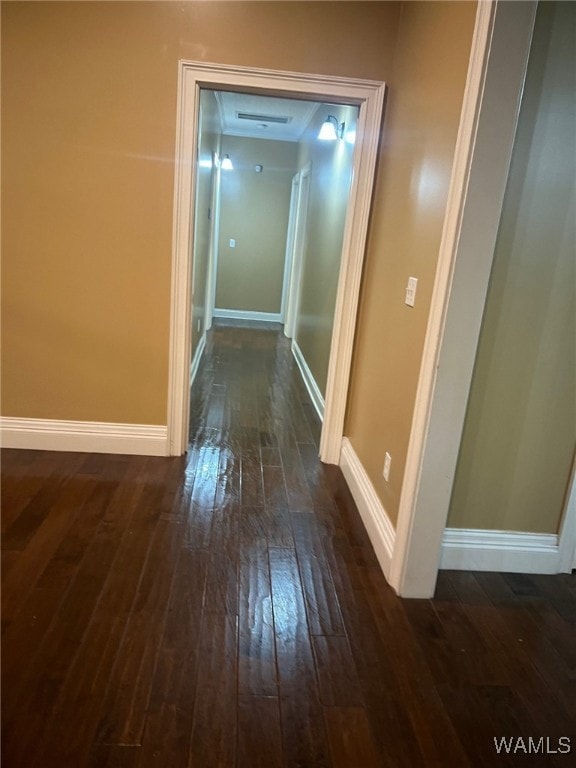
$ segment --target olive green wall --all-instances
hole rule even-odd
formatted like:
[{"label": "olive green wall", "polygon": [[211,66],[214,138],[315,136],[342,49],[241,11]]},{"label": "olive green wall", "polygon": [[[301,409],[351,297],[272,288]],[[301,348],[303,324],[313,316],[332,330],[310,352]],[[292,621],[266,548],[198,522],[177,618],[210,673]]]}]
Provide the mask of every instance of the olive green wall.
[{"label": "olive green wall", "polygon": [[398,3],[350,2],[13,2],[1,4],[2,108],[2,412],[4,416],[166,425],[167,402],[177,83],[179,59],[384,80],[390,78],[399,12]]},{"label": "olive green wall", "polygon": [[[467,2],[408,2],[403,4],[387,101],[380,160],[374,199],[361,297],[345,430],[393,524],[397,518],[416,392],[440,244],[477,6]],[[415,308],[403,303],[408,276],[415,276],[419,280]],[[385,483],[382,473],[386,450],[392,457],[390,480]]]},{"label": "olive green wall", "polygon": [[[216,308],[220,309],[270,313],[280,313],[283,283],[287,231],[292,179],[297,167],[297,143],[291,142],[223,136],[221,153],[230,155],[235,169],[221,172],[220,219],[216,295]],[[256,164],[264,166],[261,173],[254,172]],[[230,239],[235,239],[235,247],[230,247]]]},{"label": "olive green wall", "polygon": [[529,64],[505,199],[454,487],[448,524],[456,527],[557,533],[573,459],[576,436],[576,291],[575,240],[576,120],[575,109],[576,77],[576,4],[545,2],[538,7]]},{"label": "olive green wall", "polygon": [[335,304],[341,258],[344,228],[352,173],[353,144],[344,140],[334,141],[321,141],[317,139],[320,126],[328,114],[335,116],[339,123],[345,122],[347,132],[355,131],[358,108],[347,106],[320,105],[299,145],[299,169],[311,164],[309,200],[302,273],[302,286],[294,337],[323,396],[325,395]]}]

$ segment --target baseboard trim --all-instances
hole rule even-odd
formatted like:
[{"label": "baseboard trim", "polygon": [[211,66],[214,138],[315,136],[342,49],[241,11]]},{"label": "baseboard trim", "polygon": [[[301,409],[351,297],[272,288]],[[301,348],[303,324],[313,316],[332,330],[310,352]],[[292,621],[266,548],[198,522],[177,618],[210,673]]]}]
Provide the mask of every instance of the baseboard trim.
[{"label": "baseboard trim", "polygon": [[283,322],[282,315],[279,313],[270,313],[254,311],[247,311],[231,309],[214,309],[213,316],[217,318],[232,319],[268,322],[274,322],[279,323]]},{"label": "baseboard trim", "polygon": [[390,570],[396,535],[395,529],[386,512],[360,460],[354,450],[348,438],[343,438],[340,461],[340,466],[358,509],[385,577],[389,579]]},{"label": "baseboard trim", "polygon": [[191,365],[190,374],[190,386],[192,386],[198,371],[202,356],[204,352],[206,344],[206,333],[204,332],[201,336],[197,345]]},{"label": "baseboard trim", "polygon": [[462,529],[448,528],[444,531],[440,569],[524,573],[552,574],[560,572],[560,555],[558,535],[550,534],[473,529]]},{"label": "baseboard trim", "polygon": [[311,371],[297,342],[293,339],[291,347],[293,356],[300,370],[304,383],[312,401],[314,407],[322,423],[324,419],[325,402]]},{"label": "baseboard trim", "polygon": [[161,456],[168,456],[167,426],[75,421],[1,417],[0,422],[0,441],[3,448],[82,452]]}]

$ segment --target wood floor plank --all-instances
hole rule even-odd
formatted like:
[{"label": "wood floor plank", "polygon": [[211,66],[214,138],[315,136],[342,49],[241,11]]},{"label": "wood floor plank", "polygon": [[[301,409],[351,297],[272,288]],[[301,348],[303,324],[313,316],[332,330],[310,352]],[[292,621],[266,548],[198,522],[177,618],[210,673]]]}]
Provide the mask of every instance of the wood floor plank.
[{"label": "wood floor plank", "polygon": [[8,573],[3,587],[2,608],[4,617],[11,619],[18,610],[21,602],[31,591],[60,546],[70,527],[93,489],[93,485],[72,477],[68,482],[63,484],[59,493],[54,496],[50,493],[45,500],[47,507],[42,514],[41,523],[36,527],[18,561],[18,568]]},{"label": "wood floor plank", "polygon": [[193,491],[187,516],[187,523],[185,535],[186,546],[196,549],[208,549],[211,535],[217,484],[219,475],[220,455],[220,448],[214,444],[209,444],[204,447],[198,449],[199,455],[195,466]]},{"label": "wood floor plank", "polygon": [[294,548],[294,538],[291,518],[283,471],[281,467],[263,467],[263,476],[265,507],[268,519],[267,538],[269,547]]},{"label": "wood floor plank", "polygon": [[276,664],[276,652],[271,592],[270,573],[265,532],[258,536],[258,528],[253,526],[250,522],[258,519],[258,510],[243,510],[244,515],[248,514],[249,519],[244,522],[241,538],[242,546],[239,569],[239,617],[238,689],[241,694],[268,696],[276,696],[278,692]]},{"label": "wood floor plank", "polygon": [[[67,466],[63,464],[62,459],[55,452],[37,451],[16,451],[2,450],[2,483],[0,487],[0,498],[2,545],[2,550],[9,550],[8,543],[4,538],[6,533],[17,520],[19,516],[37,494],[45,495],[48,488],[53,488],[55,484],[60,484],[73,473],[75,466],[74,457],[70,454],[65,455],[72,459]],[[76,456],[76,462],[80,460]]]},{"label": "wood floor plank", "polygon": [[328,745],[323,722],[312,647],[306,616],[305,605],[295,552],[288,549],[271,549],[269,553],[272,589],[272,596],[278,667],[284,754],[286,766],[309,765],[323,767],[329,765]]},{"label": "wood floor plank", "polygon": [[237,687],[237,619],[222,613],[210,613],[205,610],[203,614],[199,653],[201,661],[198,674],[189,757],[189,767],[203,766],[203,768],[234,765],[236,757],[237,705],[236,701]]},{"label": "wood floor plank", "polygon": [[278,661],[278,667],[281,695],[286,696],[308,689],[313,696],[317,691],[316,674],[303,594],[295,552],[289,549],[270,549],[269,553],[274,623]]},{"label": "wood floor plank", "polygon": [[356,708],[364,706],[364,701],[352,653],[347,638],[342,636],[314,636],[312,640],[319,683],[321,702],[326,707],[333,707]]},{"label": "wood floor plank", "polygon": [[347,707],[334,706],[323,708],[330,746],[331,759],[333,768],[349,768],[356,765],[365,768],[382,768],[382,762],[372,734],[370,725],[364,707]]},{"label": "wood floor plank", "polygon": [[[85,761],[97,728],[111,675],[126,629],[145,563],[159,518],[157,503],[165,492],[160,480],[167,470],[158,460],[148,459],[140,464],[140,472],[133,483],[129,483],[107,511],[112,517],[112,531],[104,526],[101,539],[76,579],[76,589],[68,593],[70,605],[60,608],[67,615],[48,636],[37,658],[37,680],[41,690],[48,681],[50,696],[40,695],[36,686],[30,693],[38,703],[34,709],[34,716],[28,718],[28,731],[37,747],[36,763],[40,767],[47,754],[57,764],[76,764]],[[66,725],[66,713],[74,712],[79,707],[84,714],[72,733]],[[102,561],[96,557],[98,549],[105,552],[109,565],[102,585]],[[68,649],[75,636],[74,653],[70,654]],[[130,511],[128,519],[124,518],[126,502]],[[121,539],[117,540],[117,524],[121,526]],[[83,593],[88,589],[91,594],[86,601]]]},{"label": "wood floor plank", "polygon": [[[189,452],[178,458],[2,450],[3,600],[2,632],[3,764],[15,768],[338,768],[429,768],[542,765],[542,755],[496,754],[493,738],[513,734],[554,739],[574,735],[576,644],[576,576],[440,572],[434,600],[401,600],[387,585],[340,468],[321,464],[317,457],[320,426],[281,325],[215,320],[191,393]],[[545,765],[567,765],[564,756],[549,754]]]},{"label": "wood floor plank", "polygon": [[333,500],[331,490],[324,467],[318,460],[318,447],[313,443],[305,443],[299,442],[297,446],[299,452],[304,473],[313,502],[316,507],[324,507],[330,509],[333,505]]},{"label": "wood floor plank", "polygon": [[[52,559],[47,565],[36,586],[27,598],[22,601],[13,621],[3,636],[2,646],[7,658],[16,659],[26,659],[31,664],[49,628],[57,617],[63,616],[68,607],[60,608],[65,599],[70,607],[74,600],[74,594],[81,579],[74,585],[74,580],[86,553],[94,548],[94,542],[98,540],[98,530],[103,515],[114,494],[115,486],[99,485],[92,493]],[[103,582],[94,578],[91,583],[92,592],[82,587],[82,603],[76,609],[74,616],[78,621],[77,627],[81,628],[88,619],[90,610]],[[2,666],[2,687],[7,701],[13,699],[22,680],[21,670],[15,664]],[[74,638],[75,629],[72,623],[65,627],[67,641]],[[105,557],[105,553],[100,551],[97,557]]]},{"label": "wood floor plank", "polygon": [[252,696],[240,695],[238,701],[238,749],[237,768],[282,768],[284,764],[283,758],[279,702],[276,697],[264,696]]},{"label": "wood floor plank", "polygon": [[167,520],[159,520],[123,637],[115,662],[103,707],[103,712],[95,738],[100,743],[136,746],[141,745],[158,650],[163,632],[167,606],[170,595],[174,573],[177,567],[183,528]]},{"label": "wood floor plank", "polygon": [[175,768],[185,768],[188,764],[188,755],[193,721],[194,705],[200,660],[200,632],[209,552],[183,548],[179,558],[173,584],[163,636],[160,644],[157,662],[147,710],[146,724],[142,740],[138,768],[153,768],[160,765]]},{"label": "wood floor plank", "polygon": [[87,768],[136,768],[140,757],[140,747],[128,746],[123,745],[95,744],[92,749],[88,757]]},{"label": "wood floor plank", "polygon": [[305,597],[310,632],[314,635],[343,635],[344,625],[337,596],[328,562],[325,555],[316,517],[305,513],[294,513],[292,519],[301,578]]}]

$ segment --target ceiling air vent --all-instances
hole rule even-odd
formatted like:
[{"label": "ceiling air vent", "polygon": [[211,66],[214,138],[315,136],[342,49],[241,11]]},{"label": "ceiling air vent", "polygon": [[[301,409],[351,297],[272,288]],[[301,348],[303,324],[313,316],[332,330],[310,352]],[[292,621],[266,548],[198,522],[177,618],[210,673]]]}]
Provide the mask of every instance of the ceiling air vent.
[{"label": "ceiling air vent", "polygon": [[264,123],[286,124],[291,123],[292,117],[288,116],[266,115],[243,112],[237,112],[236,115],[238,119],[249,120]]}]

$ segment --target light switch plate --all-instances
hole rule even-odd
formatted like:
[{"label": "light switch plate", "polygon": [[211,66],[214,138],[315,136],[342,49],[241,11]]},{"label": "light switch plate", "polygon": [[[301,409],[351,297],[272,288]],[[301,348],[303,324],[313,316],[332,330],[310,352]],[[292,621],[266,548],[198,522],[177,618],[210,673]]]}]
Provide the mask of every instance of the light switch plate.
[{"label": "light switch plate", "polygon": [[408,282],[406,289],[406,293],[405,302],[408,306],[414,307],[415,303],[416,289],[417,289],[418,279],[414,277],[409,277]]},{"label": "light switch plate", "polygon": [[385,481],[389,481],[390,470],[391,466],[391,456],[387,451],[385,454],[385,458],[383,472],[383,476],[385,480]]}]

